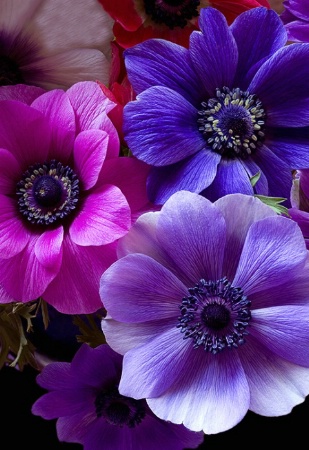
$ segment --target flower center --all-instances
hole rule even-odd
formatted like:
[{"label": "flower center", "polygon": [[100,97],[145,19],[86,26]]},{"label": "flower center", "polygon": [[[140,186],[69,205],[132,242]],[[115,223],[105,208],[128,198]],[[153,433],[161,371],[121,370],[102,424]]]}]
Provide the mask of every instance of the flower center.
[{"label": "flower center", "polygon": [[160,24],[164,24],[171,29],[178,27],[184,28],[190,20],[198,16],[198,8],[200,4],[200,0],[144,0],[144,6],[146,14],[150,16],[153,22]]},{"label": "flower center", "polygon": [[146,409],[144,400],[136,400],[132,398],[123,396],[119,393],[117,388],[114,388],[108,391],[101,391],[97,396],[95,400],[96,417],[104,417],[109,424],[120,426],[120,427],[125,426],[132,428],[141,423],[146,414]]},{"label": "flower center", "polygon": [[233,287],[228,281],[226,277],[215,281],[206,281],[202,279],[192,288],[188,289],[189,293],[189,297],[184,297],[180,306],[181,316],[178,318],[179,322],[177,326],[184,335],[184,339],[192,338],[194,343],[193,347],[196,348],[202,346],[204,350],[215,354],[226,348],[236,348],[245,342],[244,336],[248,334],[246,329],[251,319],[251,315],[249,307],[251,303],[244,294],[242,289],[238,287]]},{"label": "flower center", "polygon": [[216,88],[216,98],[212,98],[207,101],[201,103],[202,108],[198,113],[201,117],[198,118],[199,129],[203,134],[206,141],[213,151],[229,158],[239,157],[245,159],[254,152],[257,148],[263,144],[265,135],[264,131],[265,127],[266,115],[262,104],[256,95],[241,91],[239,88],[231,89],[225,87],[221,90]]},{"label": "flower center", "polygon": [[22,178],[17,184],[17,192],[19,209],[23,216],[32,224],[49,225],[69,215],[76,207],[79,197],[79,181],[76,175],[70,167],[66,166],[55,160],[41,164],[36,164],[32,166],[23,174]]},{"label": "flower center", "polygon": [[18,66],[15,61],[14,61],[10,58],[6,56],[0,56],[0,86],[13,85],[17,84],[24,83],[24,80],[21,72]]}]

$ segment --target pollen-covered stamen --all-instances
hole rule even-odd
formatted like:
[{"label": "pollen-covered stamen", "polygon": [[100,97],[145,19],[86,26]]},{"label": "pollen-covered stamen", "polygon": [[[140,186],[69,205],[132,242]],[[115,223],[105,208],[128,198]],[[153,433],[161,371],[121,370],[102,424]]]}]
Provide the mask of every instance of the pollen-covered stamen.
[{"label": "pollen-covered stamen", "polygon": [[6,56],[0,56],[0,86],[14,85],[18,84],[22,84],[25,82],[23,78],[22,74],[18,66],[15,61],[10,58]]},{"label": "pollen-covered stamen", "polygon": [[200,0],[144,0],[144,8],[147,15],[149,15],[152,21],[159,24],[163,24],[172,29],[176,27],[184,28],[188,24],[188,20],[189,21],[198,16],[198,8],[200,4]]},{"label": "pollen-covered stamen", "polygon": [[127,426],[132,428],[141,423],[146,414],[145,400],[136,400],[132,398],[123,396],[118,391],[117,386],[106,391],[102,391],[96,396],[95,403],[95,408],[97,417],[104,417],[107,422],[113,425],[121,426]]},{"label": "pollen-covered stamen", "polygon": [[199,131],[202,132],[207,143],[213,151],[229,158],[239,157],[245,159],[254,152],[257,148],[263,144],[266,116],[262,103],[255,95],[246,91],[244,92],[237,88],[231,90],[225,86],[222,90],[216,89],[216,97],[201,103],[202,108],[198,113],[201,117],[198,118]]},{"label": "pollen-covered stamen", "polygon": [[191,338],[194,343],[193,347],[197,348],[201,346],[207,351],[215,354],[226,348],[236,348],[245,342],[244,336],[248,334],[246,329],[251,318],[251,314],[249,308],[251,303],[244,294],[241,288],[235,287],[234,288],[225,277],[216,281],[206,281],[202,279],[192,288],[188,289],[189,293],[189,297],[184,297],[180,306],[181,316],[178,318],[179,322],[177,326],[184,335],[184,339]]},{"label": "pollen-covered stamen", "polygon": [[79,181],[76,175],[70,167],[64,165],[55,160],[41,164],[36,164],[28,168],[17,185],[18,206],[20,211],[27,220],[32,224],[45,225],[49,225],[68,216],[76,207],[79,197]]}]

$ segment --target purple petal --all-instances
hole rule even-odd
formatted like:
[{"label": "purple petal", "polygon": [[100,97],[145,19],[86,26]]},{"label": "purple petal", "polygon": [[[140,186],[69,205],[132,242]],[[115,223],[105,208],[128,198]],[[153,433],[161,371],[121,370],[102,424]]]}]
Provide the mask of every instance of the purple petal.
[{"label": "purple petal", "polygon": [[126,256],[111,266],[102,276],[100,283],[100,295],[105,307],[113,319],[128,322],[141,322],[174,317],[176,318],[179,314],[179,307],[182,298],[188,294],[186,287],[180,280],[167,269],[148,256],[140,254],[132,254]]},{"label": "purple petal", "polygon": [[105,185],[90,194],[84,199],[82,208],[75,217],[70,226],[70,237],[75,244],[83,246],[94,245],[96,246],[109,244],[126,234],[130,227],[131,223],[131,214],[129,206],[125,198],[120,189],[115,186]]},{"label": "purple petal", "polygon": [[78,392],[72,385],[72,389],[68,390],[54,391],[48,393],[42,396],[36,401],[32,407],[32,414],[39,415],[45,419],[49,420],[64,416],[68,416],[83,412],[85,416],[85,410],[91,401],[92,399],[87,389],[78,389]]},{"label": "purple petal", "polygon": [[303,237],[297,224],[288,218],[281,216],[264,218],[252,224],[248,232],[234,280],[232,284],[241,287],[247,295],[265,289],[269,286],[281,285],[285,280],[290,279],[300,270],[303,270],[307,255],[307,251]]},{"label": "purple petal", "polygon": [[304,211],[294,208],[290,208],[289,210],[289,214],[292,219],[298,224],[305,238],[309,236],[309,212]]},{"label": "purple petal", "polygon": [[299,42],[303,42],[308,43],[309,41],[309,35],[308,22],[300,20],[296,20],[287,24],[286,23],[285,28],[287,32],[289,40]]},{"label": "purple petal", "polygon": [[303,128],[292,128],[276,129],[269,133],[267,139],[266,144],[269,149],[292,169],[305,169],[309,167],[309,127],[305,127]]},{"label": "purple petal", "polygon": [[218,154],[205,149],[177,163],[162,167],[151,167],[147,182],[147,189],[149,200],[156,204],[163,204],[173,194],[181,190],[187,190],[198,193],[202,191],[213,182],[221,156]]},{"label": "purple petal", "polygon": [[[164,86],[176,91],[190,102],[195,103],[200,97],[200,84],[193,69],[188,50],[180,45],[164,40],[151,39],[139,44],[125,50],[124,55],[125,64],[129,79],[137,95],[151,86]],[[187,86],[190,86],[189,91]]]},{"label": "purple petal", "polygon": [[285,29],[278,15],[273,10],[269,10],[265,8],[253,8],[244,14],[240,14],[231,25],[230,28],[238,47],[238,65],[236,77],[233,84],[237,86],[246,90],[250,79],[265,60],[286,44],[287,36]]},{"label": "purple petal", "polygon": [[[205,148],[205,141],[198,129],[197,116],[197,110],[183,97],[177,92],[161,86],[155,86],[150,88],[138,95],[136,100],[131,102],[127,103],[124,109],[124,121],[123,128],[126,141],[134,156],[149,164],[160,166],[174,163],[183,159]],[[172,112],[165,106],[172,105]]]},{"label": "purple petal", "polygon": [[202,278],[210,280],[215,280],[221,277],[226,235],[226,229],[225,222],[221,213],[217,208],[206,199],[199,195],[184,191],[179,191],[170,198],[163,206],[158,219],[157,230],[157,238],[160,245],[170,257],[176,266],[180,268],[179,274],[184,273],[186,281],[192,284],[188,287],[191,287]]},{"label": "purple petal", "polygon": [[62,245],[64,233],[63,226],[58,226],[58,228],[53,229],[44,231],[38,238],[35,245],[34,249],[35,255],[40,263],[45,267],[53,270],[58,272],[61,266],[62,258]]},{"label": "purple petal", "polygon": [[[0,91],[0,101],[7,100],[17,100],[28,105],[30,105],[34,100],[45,92],[43,89],[35,86],[29,86],[22,84],[7,86],[1,86]],[[3,10],[0,11],[3,13]]]},{"label": "purple petal", "polygon": [[267,115],[267,125],[275,127],[299,127],[309,125],[309,93],[307,93],[305,80],[309,78],[309,47],[301,44],[295,44],[286,46],[279,50],[263,64],[253,79],[248,88],[249,92],[256,94],[262,103]]},{"label": "purple petal", "polygon": [[92,188],[96,183],[104,162],[108,145],[108,135],[103,130],[87,130],[80,133],[76,138],[74,145],[74,169],[79,178],[82,183],[83,189],[87,190]]},{"label": "purple petal", "polygon": [[[223,268],[223,272],[231,281],[235,275],[246,236],[251,225],[256,221],[265,218],[265,217],[276,216],[276,213],[258,199],[252,196],[245,196],[241,194],[230,194],[232,195],[222,197],[215,202],[215,206],[219,209],[225,218],[226,226],[226,242]],[[236,210],[238,214],[234,214]]]},{"label": "purple petal", "polygon": [[309,334],[308,330],[309,316],[309,310],[308,305],[303,306],[295,305],[284,305],[280,306],[268,307],[261,309],[254,309],[252,312],[252,320],[250,323],[250,333],[260,342],[274,353],[282,358],[299,365],[309,367],[309,348],[307,344]]},{"label": "purple petal", "polygon": [[249,158],[244,160],[240,160],[240,161],[243,165],[250,179],[258,173],[260,174],[260,177],[254,187],[254,191],[256,194],[263,195],[267,195],[269,190],[268,187],[268,182],[267,178],[263,172],[262,173],[261,169],[252,158]]},{"label": "purple petal", "polygon": [[50,126],[47,119],[38,111],[25,104],[13,100],[11,101],[4,101],[0,102],[0,148],[5,148],[13,153],[19,162],[25,169],[29,166],[37,162],[45,162],[48,153],[51,140]]},{"label": "purple petal", "polygon": [[[56,362],[48,364],[44,368],[36,377],[36,381],[39,386],[47,390],[57,390],[70,389],[72,383],[76,383],[76,378],[72,374],[70,368],[71,364],[67,362]],[[74,389],[78,386],[75,384]]]},{"label": "purple petal", "polygon": [[247,339],[246,344],[239,349],[239,355],[246,373],[250,391],[250,410],[258,414],[266,416],[278,416],[290,413],[294,406],[304,401],[305,397],[309,392],[309,381],[308,368],[298,366],[282,359],[261,344],[252,336]]},{"label": "purple petal", "polygon": [[230,429],[242,420],[248,410],[250,399],[250,393],[245,374],[240,363],[238,355],[235,351],[232,358],[229,352],[213,355],[201,349],[192,351],[180,375],[168,391],[156,398],[148,398],[147,403],[155,414],[162,419],[178,424],[182,423],[189,429],[195,431],[203,431],[207,434],[218,433]]},{"label": "purple petal", "polygon": [[233,82],[237,65],[238,53],[236,43],[224,17],[217,9],[211,8],[203,8],[200,10],[199,25],[202,32],[195,31],[191,34],[190,39],[189,52],[195,69],[199,76],[202,89],[206,91],[205,98],[206,96],[214,97],[216,92],[216,88],[226,86],[230,86]]},{"label": "purple petal", "polygon": [[161,395],[169,389],[182,375],[192,352],[192,343],[187,340],[183,340],[181,332],[175,326],[162,334],[155,334],[152,339],[145,344],[131,350],[124,355],[122,373],[118,391],[123,395],[139,399],[150,397],[155,397]]},{"label": "purple petal", "polygon": [[0,190],[1,194],[10,195],[16,190],[16,185],[18,181],[19,181],[23,171],[22,170],[19,163],[13,154],[7,150],[3,149],[0,149],[0,157],[1,161],[0,172]]}]

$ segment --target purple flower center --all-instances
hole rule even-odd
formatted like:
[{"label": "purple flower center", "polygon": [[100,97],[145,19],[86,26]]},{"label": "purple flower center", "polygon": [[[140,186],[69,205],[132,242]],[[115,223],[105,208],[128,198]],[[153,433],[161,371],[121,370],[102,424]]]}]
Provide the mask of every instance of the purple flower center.
[{"label": "purple flower center", "polygon": [[123,396],[120,394],[117,388],[113,388],[108,391],[101,391],[97,396],[95,400],[96,417],[104,417],[106,421],[110,424],[122,427],[125,426],[132,428],[141,423],[146,414],[145,400],[136,400],[132,398]]},{"label": "purple flower center", "polygon": [[6,56],[0,56],[0,86],[13,85],[17,84],[24,83],[24,80],[21,72],[16,62],[10,58]]},{"label": "purple flower center", "polygon": [[17,185],[18,206],[21,213],[31,224],[49,225],[66,217],[76,208],[79,197],[79,181],[76,175],[70,167],[64,165],[55,160],[41,164],[36,164],[28,168]]},{"label": "purple flower center", "polygon": [[226,348],[236,348],[245,342],[244,336],[248,334],[246,329],[251,319],[251,315],[249,307],[251,303],[244,294],[241,288],[232,286],[228,281],[226,277],[215,281],[206,281],[202,279],[192,288],[188,289],[190,295],[183,298],[180,306],[181,316],[178,318],[179,322],[177,326],[184,335],[184,339],[192,338],[194,343],[193,347],[196,348],[202,346],[204,350],[215,354]]},{"label": "purple flower center", "polygon": [[200,4],[200,0],[144,0],[144,8],[147,15],[149,15],[152,21],[158,24],[163,24],[172,29],[176,27],[184,28],[191,19],[198,16],[198,8]]},{"label": "purple flower center", "polygon": [[198,113],[200,117],[198,119],[199,129],[202,133],[207,143],[213,151],[231,159],[238,157],[245,159],[249,157],[257,148],[263,144],[266,115],[261,102],[255,95],[248,92],[244,92],[237,88],[231,90],[225,86],[222,90],[216,89],[216,97],[201,103],[202,108]]}]

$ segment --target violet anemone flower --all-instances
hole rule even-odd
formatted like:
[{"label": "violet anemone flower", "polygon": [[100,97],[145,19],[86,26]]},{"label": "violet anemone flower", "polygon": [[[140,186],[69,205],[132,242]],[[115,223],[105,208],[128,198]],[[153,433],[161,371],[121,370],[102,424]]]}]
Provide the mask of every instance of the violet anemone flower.
[{"label": "violet anemone flower", "polygon": [[57,434],[60,441],[83,444],[84,450],[155,450],[159,448],[163,450],[181,450],[185,448],[196,448],[203,440],[203,434],[193,432],[180,425],[171,424],[161,420],[152,413],[144,399],[137,400],[121,395],[118,390],[122,366],[122,357],[105,344],[92,348],[84,343],[75,355],[71,363],[65,362],[49,363],[37,377],[37,384],[49,391],[37,400],[32,407],[32,413],[47,419],[57,419]]},{"label": "violet anemone flower", "polygon": [[287,0],[283,2],[284,10],[280,16],[282,20],[285,25],[288,35],[289,41],[302,42],[309,42],[309,16],[308,3],[303,0]]},{"label": "violet anemone flower", "polygon": [[85,80],[99,80],[103,83],[107,83],[109,75],[111,54],[110,43],[113,38],[112,26],[113,22],[108,13],[104,11],[96,0],[0,0],[0,86],[7,85],[23,84],[40,86],[45,89],[60,88],[65,89],[77,82]]},{"label": "violet anemone flower", "polygon": [[[152,166],[147,182],[148,196],[153,203],[162,204],[175,192],[182,189],[202,194],[213,201],[229,193],[257,194],[288,198],[292,182],[292,169],[309,168],[309,150],[308,129],[303,129],[309,122],[309,44],[285,45],[287,38],[283,24],[275,12],[262,7],[254,8],[239,15],[229,28],[223,15],[216,9],[209,7],[201,10],[199,20],[201,30],[191,33],[189,50],[168,41],[152,39],[124,51],[124,56],[129,79],[137,95],[136,100],[129,102],[124,109],[124,137],[131,151],[136,157]],[[261,176],[253,189],[251,178],[259,172]]]},{"label": "violet anemone flower", "polygon": [[150,212],[142,215],[119,243],[119,259],[102,275],[100,289],[101,297],[107,310],[107,316],[102,321],[102,328],[108,343],[115,351],[124,355],[122,376],[119,386],[120,394],[145,399],[157,417],[209,434],[225,431],[240,422],[248,410],[267,416],[278,416],[288,414],[294,406],[302,402],[309,391],[309,267],[308,254],[302,234],[297,224],[289,218],[280,216],[254,196],[231,194],[223,197],[212,203],[202,195],[180,190],[170,197],[159,212]]},{"label": "violet anemone flower", "polygon": [[291,203],[292,207],[287,211],[292,219],[297,222],[303,234],[306,244],[308,250],[309,248],[309,170],[304,170],[296,171],[294,178],[292,187],[291,192]]},{"label": "violet anemone flower", "polygon": [[[29,105],[28,87],[24,86],[26,103],[16,100],[6,100],[0,101],[0,272],[0,285],[17,301],[25,302],[35,300],[41,296],[60,312],[71,314],[84,314],[93,312],[102,307],[99,292],[99,280],[102,273],[116,258],[117,240],[125,234],[141,210],[147,209],[146,180],[149,167],[134,158],[119,157],[119,137],[107,113],[116,105],[105,96],[97,83],[84,81],[76,84],[67,90],[51,90],[39,96]],[[18,85],[19,99],[21,93]]]}]

